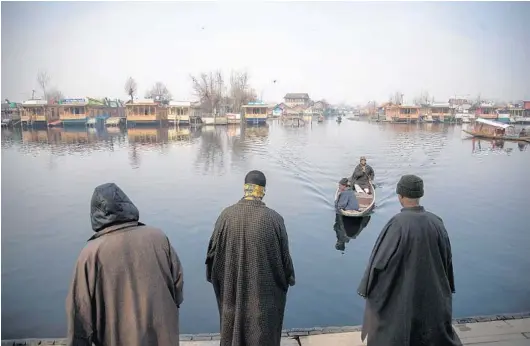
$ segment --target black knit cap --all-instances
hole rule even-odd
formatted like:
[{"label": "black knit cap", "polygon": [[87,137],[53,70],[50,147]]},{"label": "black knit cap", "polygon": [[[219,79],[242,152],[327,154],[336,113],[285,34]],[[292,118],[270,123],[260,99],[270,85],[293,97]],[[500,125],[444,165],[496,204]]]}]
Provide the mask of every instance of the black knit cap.
[{"label": "black knit cap", "polygon": [[349,182],[350,181],[346,178],[342,178],[339,182],[340,186],[341,185],[347,186]]},{"label": "black knit cap", "polygon": [[266,179],[265,175],[261,171],[255,170],[248,172],[246,176],[245,177],[245,184],[251,184],[258,185],[264,187],[266,186]]},{"label": "black knit cap", "polygon": [[420,198],[424,195],[424,187],[423,180],[419,177],[415,175],[403,175],[399,181],[396,188],[396,193],[403,197],[415,199]]}]

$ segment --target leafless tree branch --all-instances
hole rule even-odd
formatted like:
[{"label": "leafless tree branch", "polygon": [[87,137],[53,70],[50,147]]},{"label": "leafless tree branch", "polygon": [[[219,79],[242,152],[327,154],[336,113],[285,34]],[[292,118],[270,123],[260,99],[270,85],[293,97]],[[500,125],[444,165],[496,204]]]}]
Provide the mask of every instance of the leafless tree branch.
[{"label": "leafless tree branch", "polygon": [[131,77],[129,77],[126,82],[124,87],[126,92],[129,96],[131,100],[132,103],[134,99],[134,97],[137,93],[137,84],[135,80]]},{"label": "leafless tree branch", "polygon": [[43,92],[44,98],[45,99],[47,99],[47,87],[49,84],[51,78],[47,72],[46,70],[40,70],[37,76],[37,81]]}]

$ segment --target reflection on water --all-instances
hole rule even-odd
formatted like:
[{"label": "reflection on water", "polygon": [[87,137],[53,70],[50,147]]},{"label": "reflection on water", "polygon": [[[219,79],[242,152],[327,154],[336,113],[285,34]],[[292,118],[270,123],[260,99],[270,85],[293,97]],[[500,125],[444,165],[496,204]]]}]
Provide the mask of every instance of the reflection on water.
[{"label": "reflection on water", "polygon": [[[222,209],[241,198],[243,177],[250,169],[261,169],[267,176],[266,204],[284,216],[297,275],[297,286],[289,293],[284,328],[361,324],[364,302],[352,290],[359,282],[379,232],[401,208],[395,194],[395,186],[401,174],[414,173],[425,179],[425,196],[421,203],[442,218],[451,237],[457,289],[454,299],[454,317],[530,310],[528,298],[529,276],[522,275],[529,267],[528,196],[522,193],[530,184],[530,155],[524,143],[465,140],[459,125],[431,124],[410,125],[345,121],[338,125],[333,117],[316,126],[292,127],[273,120],[265,126],[206,126],[202,128],[64,129],[34,130],[2,129],[2,338],[65,336],[64,303],[74,261],[92,233],[88,218],[90,197],[94,187],[109,180],[118,183],[138,206],[142,220],[164,230],[176,248],[187,273],[185,302],[182,307],[181,333],[217,332],[219,326],[214,295],[204,276],[204,254],[216,219]],[[333,201],[338,177],[350,176],[360,156],[366,156],[375,173],[377,207],[370,218],[335,220],[333,237],[329,225],[335,215]],[[492,208],[491,196],[506,202]],[[340,251],[333,249],[332,240]]]},{"label": "reflection on water", "polygon": [[[470,140],[472,144],[472,154],[483,154],[485,155],[494,153],[501,154],[510,154],[514,148],[515,144],[513,141],[511,146],[509,141],[497,140],[492,140],[471,138]],[[526,148],[524,144],[522,146],[518,145],[519,150],[522,151]]]},{"label": "reflection on water", "polygon": [[345,250],[345,244],[349,242],[352,239],[356,239],[362,231],[364,229],[367,227],[371,217],[370,215],[362,217],[345,217],[339,214],[335,214],[335,219],[333,227],[336,237],[336,241],[335,248],[343,253]]}]

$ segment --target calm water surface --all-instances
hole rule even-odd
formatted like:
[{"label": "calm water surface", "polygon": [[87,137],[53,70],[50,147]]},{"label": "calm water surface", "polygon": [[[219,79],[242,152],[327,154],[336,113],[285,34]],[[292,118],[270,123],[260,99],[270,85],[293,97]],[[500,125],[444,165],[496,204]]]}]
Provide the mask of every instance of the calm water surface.
[{"label": "calm water surface", "polygon": [[[529,222],[530,150],[515,143],[496,143],[463,139],[460,126],[429,125],[413,126],[344,121],[341,125],[331,121],[299,128],[285,127],[275,121],[261,128],[204,128],[200,131],[180,131],[164,129],[89,131],[2,131],[2,338],[61,337],[65,335],[65,298],[76,257],[92,233],[89,220],[89,204],[94,187],[105,182],[117,182],[140,209],[141,221],[165,230],[179,255],[185,270],[184,302],[181,311],[181,333],[218,332],[218,315],[212,286],[205,280],[204,257],[214,223],[221,210],[241,198],[243,178],[247,171],[257,169],[264,171],[268,180],[266,203],[285,217],[298,283],[289,291],[284,328],[360,324],[364,305],[356,290],[374,243],[382,227],[400,208],[395,193],[395,185],[402,174],[415,173],[423,177],[426,185],[423,205],[443,218],[452,241],[456,282],[454,316],[530,311],[530,231]],[[332,200],[338,180],[350,174],[362,154],[376,171],[377,207],[368,224],[356,238],[347,243],[344,253],[335,249],[334,214]]]}]

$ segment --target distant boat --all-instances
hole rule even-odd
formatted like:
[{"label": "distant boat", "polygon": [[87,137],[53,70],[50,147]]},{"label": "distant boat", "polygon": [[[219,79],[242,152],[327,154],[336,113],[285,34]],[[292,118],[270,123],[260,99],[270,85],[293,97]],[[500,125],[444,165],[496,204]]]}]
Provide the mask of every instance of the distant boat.
[{"label": "distant boat", "polygon": [[475,123],[474,128],[470,129],[462,129],[462,131],[474,137],[498,140],[506,140],[530,142],[530,133],[523,137],[520,137],[515,131],[515,127],[512,125],[486,119],[478,118]]}]

